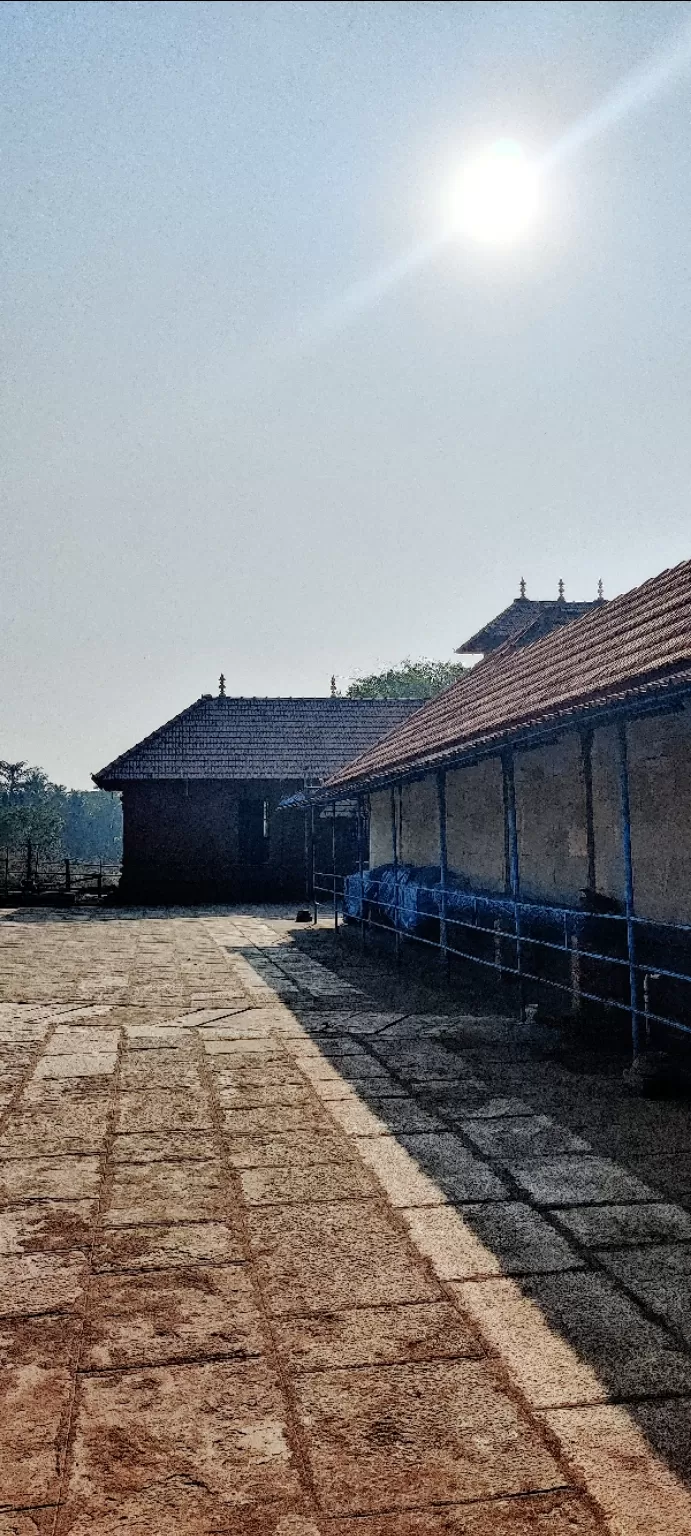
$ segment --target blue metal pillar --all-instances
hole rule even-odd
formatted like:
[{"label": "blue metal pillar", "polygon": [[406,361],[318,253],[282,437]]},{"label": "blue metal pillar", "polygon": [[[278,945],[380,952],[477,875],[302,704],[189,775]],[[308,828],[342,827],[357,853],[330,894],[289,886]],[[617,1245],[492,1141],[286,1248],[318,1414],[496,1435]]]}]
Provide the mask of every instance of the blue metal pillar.
[{"label": "blue metal pillar", "polygon": [[444,965],[448,965],[448,940],[446,895],[448,878],[446,779],[446,772],[442,770],[437,773],[437,788],[439,827],[440,885],[440,942],[441,960]]},{"label": "blue metal pillar", "polygon": [[507,746],[502,753],[503,793],[505,821],[505,838],[508,860],[508,880],[509,890],[514,906],[515,939],[516,943],[516,969],[518,977],[521,1020],[525,1018],[525,1005],[522,970],[520,902],[520,875],[515,791],[514,755],[512,746]]},{"label": "blue metal pillar", "polygon": [[401,942],[399,920],[398,883],[398,869],[399,865],[398,850],[398,833],[396,809],[396,790],[392,787],[391,795],[392,858],[394,881],[393,915],[394,921],[396,962],[400,963],[401,947]]},{"label": "blue metal pillar", "polygon": [[311,872],[311,891],[312,897],[313,919],[314,925],[317,925],[318,919],[316,889],[316,850],[315,827],[315,808],[313,803],[310,808],[310,850]]},{"label": "blue metal pillar", "polygon": [[335,931],[338,931],[338,908],[336,882],[336,803],[334,799],[332,803],[332,868],[333,890],[333,905],[334,927]]},{"label": "blue metal pillar", "polygon": [[621,829],[624,872],[624,885],[628,956],[629,966],[632,1048],[634,1059],[642,1049],[641,1021],[638,1002],[638,975],[636,960],[633,861],[632,857],[627,729],[626,721],[621,721],[617,727],[618,741]]},{"label": "blue metal pillar", "polygon": [[363,848],[364,836],[364,796],[360,793],[357,798],[357,837],[358,867],[360,890],[360,935],[362,947],[365,948],[366,934],[364,892],[364,852]]}]

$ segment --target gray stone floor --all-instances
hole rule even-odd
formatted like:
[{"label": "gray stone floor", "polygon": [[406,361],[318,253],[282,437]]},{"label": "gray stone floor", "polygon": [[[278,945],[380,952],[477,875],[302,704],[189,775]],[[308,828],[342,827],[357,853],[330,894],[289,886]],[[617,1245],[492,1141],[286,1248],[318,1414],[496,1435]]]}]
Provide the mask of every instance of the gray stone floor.
[{"label": "gray stone floor", "polygon": [[690,1416],[691,1115],[688,1106],[630,1099],[617,1060],[580,1058],[579,1070],[484,999],[360,951],[351,934],[299,930],[278,910],[55,911],[5,911],[0,928],[0,1536],[116,1536],[506,1536],[678,1536],[691,1531]]}]

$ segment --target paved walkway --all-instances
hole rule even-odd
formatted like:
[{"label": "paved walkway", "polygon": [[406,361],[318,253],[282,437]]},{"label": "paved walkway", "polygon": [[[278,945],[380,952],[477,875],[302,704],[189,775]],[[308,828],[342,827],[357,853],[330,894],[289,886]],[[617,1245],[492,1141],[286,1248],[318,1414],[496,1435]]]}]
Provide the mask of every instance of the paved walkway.
[{"label": "paved walkway", "polygon": [[[558,1067],[526,1055],[514,1024],[485,1014],[386,1010],[351,963],[350,979],[296,947],[287,921],[221,908],[200,913],[7,911],[0,920],[0,1536],[443,1536],[683,1536],[691,1531],[691,1499],[684,1480],[691,1418],[688,1285],[691,1221],[684,1207],[573,1130],[573,1103]],[[660,1134],[668,1107],[653,1106]]]}]

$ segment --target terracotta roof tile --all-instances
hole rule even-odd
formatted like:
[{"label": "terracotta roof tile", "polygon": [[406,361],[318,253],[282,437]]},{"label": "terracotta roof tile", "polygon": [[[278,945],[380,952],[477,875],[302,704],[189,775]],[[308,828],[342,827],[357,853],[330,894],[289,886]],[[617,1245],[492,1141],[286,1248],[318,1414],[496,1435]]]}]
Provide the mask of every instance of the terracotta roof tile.
[{"label": "terracotta roof tile", "polygon": [[671,681],[691,683],[691,560],[669,570],[531,644],[516,648],[515,638],[438,696],[424,704],[413,716],[329,780],[329,785],[354,788],[402,770],[442,761],[445,757],[501,740],[520,730],[556,721],[578,710],[669,686]]},{"label": "terracotta roof tile", "polygon": [[94,775],[94,781],[102,788],[113,788],[135,780],[170,779],[304,779],[318,782],[369,747],[420,706],[418,701],[317,698],[238,698],[205,696]]}]

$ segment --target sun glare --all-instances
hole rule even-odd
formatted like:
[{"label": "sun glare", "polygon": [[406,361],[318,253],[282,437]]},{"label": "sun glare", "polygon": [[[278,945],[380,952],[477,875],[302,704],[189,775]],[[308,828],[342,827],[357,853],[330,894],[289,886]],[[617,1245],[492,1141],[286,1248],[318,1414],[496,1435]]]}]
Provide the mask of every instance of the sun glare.
[{"label": "sun glare", "polygon": [[506,139],[493,145],[468,163],[457,178],[451,192],[453,226],[459,231],[479,241],[507,245],[524,237],[533,225],[538,211],[539,187],[537,170],[528,160],[519,144]]}]

